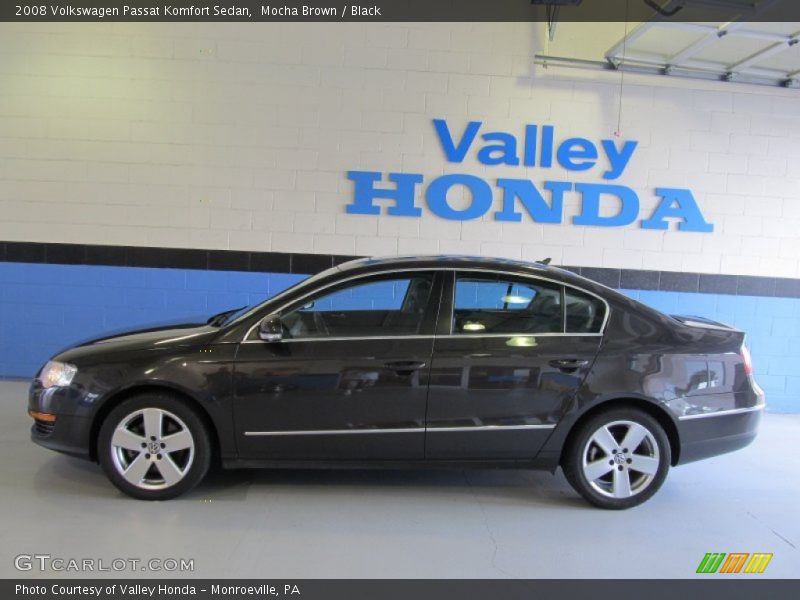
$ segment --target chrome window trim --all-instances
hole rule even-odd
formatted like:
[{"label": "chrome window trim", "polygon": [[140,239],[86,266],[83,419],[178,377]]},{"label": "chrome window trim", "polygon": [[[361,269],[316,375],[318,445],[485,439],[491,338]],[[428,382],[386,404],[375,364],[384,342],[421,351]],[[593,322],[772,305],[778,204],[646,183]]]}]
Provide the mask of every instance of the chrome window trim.
[{"label": "chrome window trim", "polygon": [[495,431],[528,430],[554,429],[556,424],[536,424],[534,425],[498,425],[455,427],[429,427],[376,429],[347,429],[313,430],[265,431],[245,431],[244,435],[249,437],[264,436],[283,436],[332,435],[367,434],[433,432],[435,433],[452,432]]},{"label": "chrome window trim", "polygon": [[[279,313],[287,307],[329,287],[364,277],[376,276],[399,273],[414,273],[423,271],[446,272],[467,272],[499,274],[544,281],[573,289],[593,297],[601,301],[606,308],[603,322],[599,333],[580,333],[554,332],[539,334],[522,333],[494,334],[452,334],[452,317],[450,325],[451,331],[449,335],[435,335],[427,336],[409,335],[387,336],[346,336],[335,338],[339,341],[346,340],[394,339],[408,339],[434,337],[476,337],[565,336],[593,336],[600,337],[604,335],[611,311],[608,301],[600,295],[570,283],[564,282],[534,274],[520,273],[512,271],[473,267],[422,267],[416,268],[410,267],[399,269],[391,269],[352,276],[338,280],[317,288],[275,309],[271,314]],[[241,343],[266,343],[259,339],[249,339],[251,334],[258,327],[259,319],[247,331]],[[294,338],[294,341],[320,341],[334,338]],[[454,296],[450,307],[454,310],[455,300]],[[455,280],[453,286],[453,297],[455,293]],[[293,340],[285,339],[280,342]]]},{"label": "chrome window trim", "polygon": [[764,409],[766,405],[764,402],[755,406],[733,409],[723,410],[707,413],[688,415],[684,415],[677,417],[681,421],[692,420],[715,417],[733,415],[759,411]]},{"label": "chrome window trim", "polygon": [[[452,283],[451,313],[450,328],[450,336],[459,337],[470,337],[475,334],[466,334],[454,333],[453,329],[454,321],[456,288],[458,281],[458,274],[461,272],[469,272],[492,273],[535,279],[561,286],[564,288],[568,287],[600,300],[604,305],[605,309],[603,321],[599,332],[595,333],[570,333],[565,331],[559,332],[547,332],[539,335],[555,335],[562,336],[571,335],[600,336],[604,335],[605,329],[610,313],[610,306],[606,300],[600,296],[594,293],[574,285],[548,278],[533,275],[521,274],[508,271],[497,271],[486,269],[467,268],[463,269],[448,268],[454,272],[454,277]],[[478,334],[479,337],[489,337],[496,334]],[[509,334],[516,337],[526,334]],[[563,302],[564,298],[563,291],[561,295]],[[537,334],[527,334],[535,336]],[[563,327],[566,328],[566,322]],[[561,311],[565,310],[564,306]]]}]

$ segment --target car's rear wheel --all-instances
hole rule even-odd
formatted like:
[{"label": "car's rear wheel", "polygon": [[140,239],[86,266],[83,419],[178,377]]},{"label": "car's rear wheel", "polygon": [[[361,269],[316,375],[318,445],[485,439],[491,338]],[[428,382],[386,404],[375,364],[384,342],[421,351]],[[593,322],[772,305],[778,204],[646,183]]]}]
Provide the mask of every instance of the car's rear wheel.
[{"label": "car's rear wheel", "polygon": [[148,500],[161,500],[175,497],[189,490],[202,480],[209,468],[211,453],[210,437],[204,423],[193,408],[183,400],[166,394],[146,393],[129,398],[111,411],[102,424],[98,439],[98,457],[103,470],[115,486],[132,497]]},{"label": "car's rear wheel", "polygon": [[581,424],[570,438],[561,466],[567,479],[574,489],[593,505],[608,509],[625,509],[641,504],[654,495],[662,484],[669,470],[671,453],[668,437],[657,420],[645,412],[632,408],[615,408],[600,412]]}]

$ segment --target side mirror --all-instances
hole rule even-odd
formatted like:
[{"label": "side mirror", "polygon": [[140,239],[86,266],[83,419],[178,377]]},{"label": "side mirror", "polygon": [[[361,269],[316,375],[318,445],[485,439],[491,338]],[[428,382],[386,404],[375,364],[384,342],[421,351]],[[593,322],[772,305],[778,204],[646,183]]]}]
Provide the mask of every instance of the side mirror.
[{"label": "side mirror", "polygon": [[260,321],[258,330],[260,339],[267,342],[276,342],[282,339],[282,333],[283,329],[281,320],[279,314],[270,314]]}]

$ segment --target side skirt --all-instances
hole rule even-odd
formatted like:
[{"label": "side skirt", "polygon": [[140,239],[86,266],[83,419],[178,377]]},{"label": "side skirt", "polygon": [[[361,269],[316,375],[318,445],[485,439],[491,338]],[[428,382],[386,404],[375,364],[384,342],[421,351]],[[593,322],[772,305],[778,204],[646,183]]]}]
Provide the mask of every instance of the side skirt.
[{"label": "side skirt", "polygon": [[333,460],[273,460],[228,458],[221,461],[224,469],[260,469],[264,468],[277,469],[354,469],[358,470],[365,469],[457,469],[461,468],[480,469],[529,469],[554,471],[550,465],[537,460],[492,460],[488,461],[466,460],[462,461],[444,460],[386,461],[381,460],[369,461],[365,460],[357,461]]}]

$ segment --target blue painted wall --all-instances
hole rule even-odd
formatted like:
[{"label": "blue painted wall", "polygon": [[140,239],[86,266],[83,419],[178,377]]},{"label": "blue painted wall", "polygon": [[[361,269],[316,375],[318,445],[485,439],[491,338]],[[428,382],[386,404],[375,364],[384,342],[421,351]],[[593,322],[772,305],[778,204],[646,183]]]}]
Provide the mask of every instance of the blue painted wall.
[{"label": "blue painted wall", "polygon": [[[207,316],[216,312],[253,303],[275,294],[303,279],[304,275],[146,268],[0,263],[0,376],[30,376],[55,352],[73,343],[108,331],[196,315]],[[800,313],[800,299],[778,298],[635,290],[621,291],[663,312],[703,316],[734,325],[748,332],[748,343],[752,353],[757,381],[766,392],[770,411],[800,412]]]},{"label": "blue painted wall", "polygon": [[32,376],[52,354],[73,343],[108,331],[196,316],[207,317],[217,312],[258,302],[285,289],[303,279],[305,275],[149,268],[11,263],[0,263],[0,376]]}]

